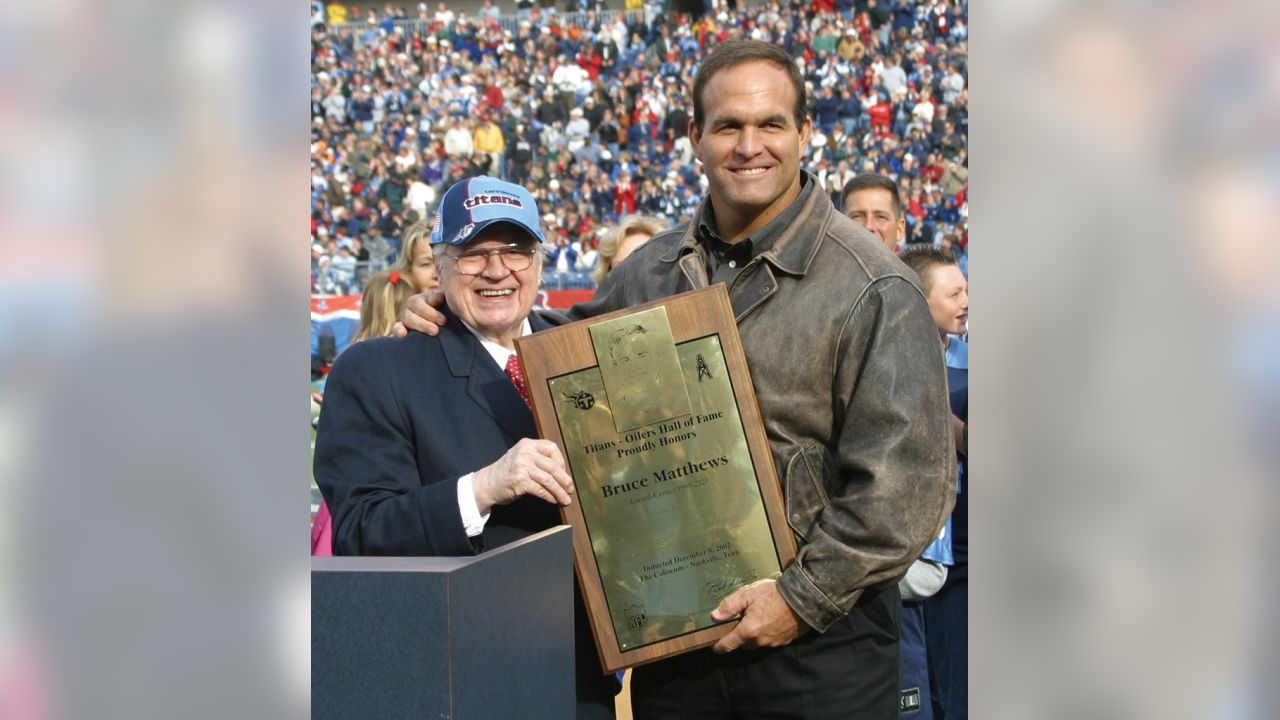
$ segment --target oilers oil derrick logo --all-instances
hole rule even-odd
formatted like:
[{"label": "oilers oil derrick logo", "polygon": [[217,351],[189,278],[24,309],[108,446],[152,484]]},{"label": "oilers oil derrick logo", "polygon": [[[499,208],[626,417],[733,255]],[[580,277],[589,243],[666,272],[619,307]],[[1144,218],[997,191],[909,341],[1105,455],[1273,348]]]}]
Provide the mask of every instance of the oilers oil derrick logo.
[{"label": "oilers oil derrick logo", "polygon": [[698,383],[703,380],[704,376],[709,379],[712,378],[709,368],[702,354],[699,353],[696,357],[696,368],[698,375]]},{"label": "oilers oil derrick logo", "polygon": [[643,628],[647,622],[647,617],[644,604],[636,604],[624,609],[623,611],[626,621],[628,627],[633,630],[638,630]]},{"label": "oilers oil derrick logo", "polygon": [[594,397],[588,392],[583,391],[576,393],[563,393],[563,397],[571,403],[576,408],[582,410],[590,410],[594,405]]}]

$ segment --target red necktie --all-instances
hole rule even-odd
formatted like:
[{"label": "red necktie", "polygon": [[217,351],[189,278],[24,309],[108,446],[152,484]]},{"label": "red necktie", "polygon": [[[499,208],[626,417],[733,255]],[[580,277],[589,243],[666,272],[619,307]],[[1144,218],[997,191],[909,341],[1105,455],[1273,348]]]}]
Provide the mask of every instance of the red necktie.
[{"label": "red necktie", "polygon": [[505,367],[505,371],[526,405],[531,408],[531,404],[528,389],[519,364],[517,355],[513,354],[509,358]]}]

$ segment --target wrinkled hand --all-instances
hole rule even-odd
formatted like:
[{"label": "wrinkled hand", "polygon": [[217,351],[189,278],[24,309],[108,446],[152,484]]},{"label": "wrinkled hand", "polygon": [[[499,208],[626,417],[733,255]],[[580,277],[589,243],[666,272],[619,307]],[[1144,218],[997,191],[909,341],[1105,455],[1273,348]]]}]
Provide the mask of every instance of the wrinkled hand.
[{"label": "wrinkled hand", "polygon": [[574,488],[573,480],[566,470],[562,454],[555,444],[547,440],[524,438],[494,463],[474,473],[472,481],[476,501],[481,515],[489,512],[492,506],[508,504],[525,495],[531,495],[554,504],[569,505]]},{"label": "wrinkled hand", "polygon": [[438,290],[411,296],[407,302],[400,321],[393,326],[393,336],[398,337],[404,337],[411,330],[434,336],[438,335],[441,326],[447,322],[443,313],[438,309],[444,305],[445,299],[443,292]]},{"label": "wrinkled hand", "polygon": [[713,648],[716,653],[723,654],[742,648],[780,647],[789,644],[809,630],[809,626],[798,617],[782,597],[775,580],[763,580],[744,587],[723,600],[710,615],[715,621],[723,621],[742,613],[742,618],[732,632],[720,639]]}]

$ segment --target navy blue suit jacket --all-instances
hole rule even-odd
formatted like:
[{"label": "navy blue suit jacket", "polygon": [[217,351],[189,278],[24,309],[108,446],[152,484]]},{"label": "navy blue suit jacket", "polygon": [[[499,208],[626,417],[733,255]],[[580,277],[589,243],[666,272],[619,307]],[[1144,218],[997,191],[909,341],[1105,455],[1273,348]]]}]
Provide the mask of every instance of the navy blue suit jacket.
[{"label": "navy blue suit jacket", "polygon": [[[462,322],[446,311],[450,319],[437,338],[414,332],[403,338],[380,338],[353,344],[340,355],[329,375],[316,439],[314,475],[334,518],[334,554],[339,555],[461,556],[504,544],[561,523],[556,506],[526,495],[510,505],[495,507],[478,543],[465,535],[457,500],[457,479],[492,463],[522,438],[538,437],[532,415],[504,372]],[[529,319],[534,332],[551,326],[533,313]]]}]

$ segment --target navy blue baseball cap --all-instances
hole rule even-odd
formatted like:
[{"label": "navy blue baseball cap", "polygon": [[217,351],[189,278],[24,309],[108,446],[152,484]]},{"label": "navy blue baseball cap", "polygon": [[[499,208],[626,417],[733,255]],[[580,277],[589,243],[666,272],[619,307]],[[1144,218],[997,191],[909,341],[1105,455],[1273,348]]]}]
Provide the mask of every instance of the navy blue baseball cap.
[{"label": "navy blue baseball cap", "polygon": [[478,176],[458,182],[448,189],[440,202],[435,225],[430,240],[431,244],[444,243],[460,247],[474,238],[476,234],[491,224],[505,222],[513,224],[527,232],[539,242],[546,242],[541,226],[540,217],[534,198],[524,187],[489,176]]}]

